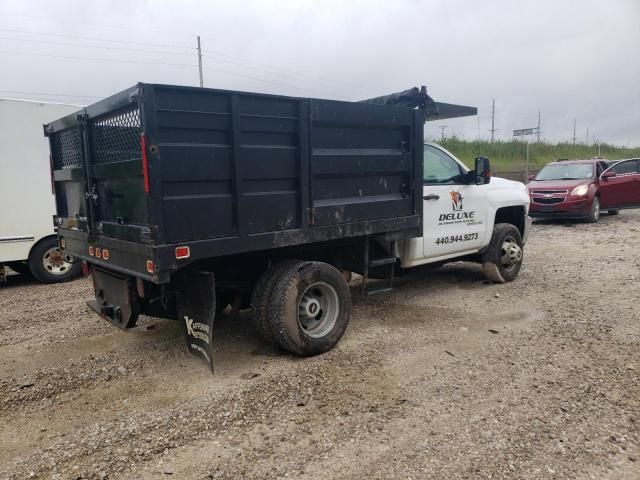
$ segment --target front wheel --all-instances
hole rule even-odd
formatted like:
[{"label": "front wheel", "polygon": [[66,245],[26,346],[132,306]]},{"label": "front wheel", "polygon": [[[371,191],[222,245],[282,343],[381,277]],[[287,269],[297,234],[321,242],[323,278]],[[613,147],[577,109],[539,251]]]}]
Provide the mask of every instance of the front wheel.
[{"label": "front wheel", "polygon": [[80,262],[76,262],[72,256],[60,250],[56,237],[50,237],[42,240],[31,251],[28,264],[31,272],[36,279],[44,283],[60,283],[68,281],[79,275],[82,267]]},{"label": "front wheel", "polygon": [[482,256],[483,270],[488,279],[497,283],[503,283],[513,281],[517,276],[520,270],[523,259],[523,245],[520,231],[512,224],[501,223],[495,225],[490,243],[487,249]]},{"label": "front wheel", "polygon": [[346,330],[350,318],[351,308],[351,298],[349,288],[341,272],[328,263],[315,262],[299,262],[282,272],[272,291],[269,308],[269,321],[274,339],[285,349],[302,356],[311,356],[326,352],[336,345]]},{"label": "front wheel", "polygon": [[598,197],[594,197],[592,204],[591,209],[587,218],[588,223],[597,223],[599,219],[601,211],[600,208],[600,204],[599,199]]}]

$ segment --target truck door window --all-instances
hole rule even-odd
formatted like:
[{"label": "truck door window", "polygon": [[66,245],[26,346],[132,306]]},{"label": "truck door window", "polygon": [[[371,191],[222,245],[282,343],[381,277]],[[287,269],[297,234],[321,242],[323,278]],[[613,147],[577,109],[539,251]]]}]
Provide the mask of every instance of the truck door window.
[{"label": "truck door window", "polygon": [[452,184],[461,183],[463,171],[457,162],[440,150],[429,145],[425,145],[424,154],[424,184]]}]

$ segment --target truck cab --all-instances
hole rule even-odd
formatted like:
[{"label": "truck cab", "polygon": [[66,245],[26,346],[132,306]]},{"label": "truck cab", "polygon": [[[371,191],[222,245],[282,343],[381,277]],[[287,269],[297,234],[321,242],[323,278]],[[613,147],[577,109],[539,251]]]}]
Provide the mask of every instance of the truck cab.
[{"label": "truck cab", "polygon": [[[501,223],[513,225],[518,231],[523,245],[528,237],[531,221],[528,216],[529,196],[526,187],[522,183],[500,178],[490,178],[490,172],[471,171],[454,155],[441,146],[434,143],[425,143],[424,148],[423,203],[423,236],[406,240],[401,260],[403,269],[430,263],[447,261],[480,254],[490,244],[495,225]],[[515,251],[515,258],[521,259],[521,247],[515,242],[510,250]]]}]

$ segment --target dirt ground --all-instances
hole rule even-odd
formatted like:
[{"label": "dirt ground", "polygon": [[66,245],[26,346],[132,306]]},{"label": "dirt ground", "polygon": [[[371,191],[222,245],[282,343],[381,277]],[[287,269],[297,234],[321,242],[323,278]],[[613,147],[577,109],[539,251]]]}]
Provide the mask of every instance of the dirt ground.
[{"label": "dirt ground", "polygon": [[531,479],[640,479],[640,211],[626,211],[615,217],[603,216],[599,224],[535,223],[525,254],[525,263],[519,278],[509,285],[486,284],[477,265],[460,263],[400,278],[393,293],[364,299],[354,292],[354,310],[349,330],[334,352],[304,360],[264,346],[243,313],[238,320],[226,313],[215,326],[217,373],[213,377],[198,358],[187,354],[177,323],[145,318],[134,332],[121,332],[89,311],[84,302],[92,296],[89,280],[83,279],[65,285],[43,286],[14,275],[0,290],[0,478],[199,479],[235,478],[446,479],[504,478]]}]

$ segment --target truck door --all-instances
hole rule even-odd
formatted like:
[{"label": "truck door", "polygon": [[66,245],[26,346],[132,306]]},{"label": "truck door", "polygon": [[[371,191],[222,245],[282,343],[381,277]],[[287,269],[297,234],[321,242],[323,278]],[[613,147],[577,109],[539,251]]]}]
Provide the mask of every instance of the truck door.
[{"label": "truck door", "polygon": [[639,160],[633,159],[619,162],[606,171],[615,173],[615,176],[609,177],[600,176],[599,187],[601,208],[620,208],[636,206],[640,206],[640,177]]},{"label": "truck door", "polygon": [[424,258],[436,258],[456,255],[462,252],[473,251],[481,248],[485,239],[487,206],[486,185],[465,184],[466,169],[446,151],[433,145],[424,145],[424,185],[423,189],[424,209],[423,235],[424,239]]}]

